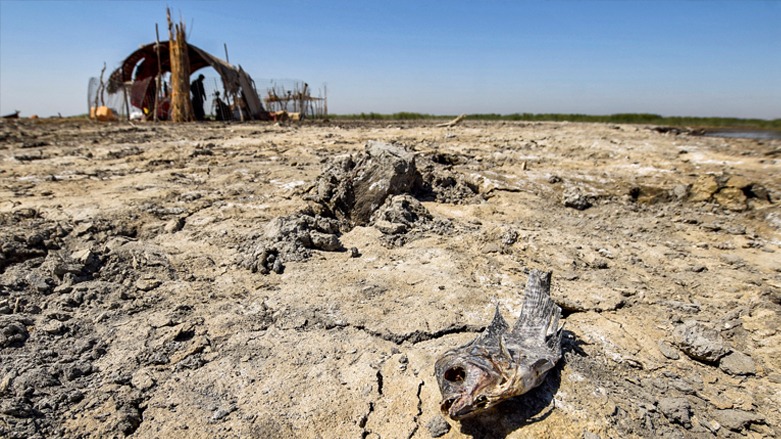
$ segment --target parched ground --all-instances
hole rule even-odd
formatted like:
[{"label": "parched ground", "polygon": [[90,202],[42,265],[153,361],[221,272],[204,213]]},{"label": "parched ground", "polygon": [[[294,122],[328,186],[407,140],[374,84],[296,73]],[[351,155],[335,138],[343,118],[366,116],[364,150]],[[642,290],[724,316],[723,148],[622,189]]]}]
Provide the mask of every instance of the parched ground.
[{"label": "parched ground", "polygon": [[[282,126],[263,124],[94,124],[84,121],[3,121],[0,125],[0,438],[73,437],[478,438],[779,437],[781,426],[781,141],[701,137],[657,127],[562,123],[464,123],[452,128],[435,128],[433,123],[337,122]],[[303,210],[323,170],[340,156],[361,154],[370,139],[393,143],[414,152],[419,170],[434,169],[443,195],[421,199],[437,227],[413,225],[389,239],[386,229],[372,225],[355,227],[338,236],[346,251],[311,251],[308,259],[286,260],[281,273],[252,270],[253,248],[274,220]],[[511,324],[518,315],[527,269],[552,270],[554,300],[565,310],[564,358],[539,389],[461,423],[442,417],[433,364],[444,351],[472,340],[490,321],[496,302]]]}]

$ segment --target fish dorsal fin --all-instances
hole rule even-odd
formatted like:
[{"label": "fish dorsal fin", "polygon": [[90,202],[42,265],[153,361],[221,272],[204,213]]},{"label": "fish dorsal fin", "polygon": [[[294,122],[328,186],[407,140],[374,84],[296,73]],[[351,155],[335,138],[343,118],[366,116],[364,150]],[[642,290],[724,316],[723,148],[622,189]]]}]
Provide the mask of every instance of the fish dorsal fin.
[{"label": "fish dorsal fin", "polygon": [[510,334],[510,338],[521,345],[532,346],[547,346],[547,340],[559,332],[558,323],[560,318],[561,310],[550,298],[551,271],[540,271],[534,269],[530,271],[524,294],[524,298],[521,313]]},{"label": "fish dorsal fin", "polygon": [[475,344],[487,347],[499,347],[501,342],[502,335],[509,329],[509,325],[500,313],[498,302],[495,308],[495,313],[491,323],[477,339],[475,339]]}]

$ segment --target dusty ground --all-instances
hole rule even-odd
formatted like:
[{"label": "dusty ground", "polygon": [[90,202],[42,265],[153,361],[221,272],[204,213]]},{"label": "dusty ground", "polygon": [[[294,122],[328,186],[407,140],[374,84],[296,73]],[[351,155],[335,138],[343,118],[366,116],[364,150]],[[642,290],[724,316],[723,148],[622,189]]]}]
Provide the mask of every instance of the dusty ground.
[{"label": "dusty ground", "polygon": [[[0,438],[95,437],[463,438],[779,437],[781,429],[781,141],[708,138],[643,126],[553,123],[465,123],[454,128],[435,128],[430,124],[336,122],[295,126],[259,124],[145,125],[3,121],[0,132]],[[413,226],[389,240],[380,227],[369,225],[344,230],[339,239],[347,251],[312,251],[308,260],[286,261],[281,274],[248,268],[270,222],[302,210],[320,174],[340,154],[360,155],[369,139],[397,143],[416,153],[417,168],[434,170],[455,188],[450,195],[422,200],[436,227]],[[471,340],[489,322],[496,302],[511,324],[517,316],[527,268],[553,270],[553,298],[565,309],[564,359],[541,387],[477,418],[458,423],[441,417],[433,363],[442,352]]]}]

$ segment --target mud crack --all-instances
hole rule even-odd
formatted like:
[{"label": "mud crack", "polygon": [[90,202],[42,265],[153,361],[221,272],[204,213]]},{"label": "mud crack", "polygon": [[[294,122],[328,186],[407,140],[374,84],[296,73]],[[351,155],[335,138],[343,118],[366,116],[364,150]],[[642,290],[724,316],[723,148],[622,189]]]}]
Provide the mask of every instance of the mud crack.
[{"label": "mud crack", "polygon": [[378,370],[376,375],[377,381],[377,391],[380,396],[384,395],[383,394],[383,376],[381,370]]},{"label": "mud crack", "polygon": [[408,433],[407,439],[412,438],[420,427],[419,422],[420,417],[423,413],[422,407],[423,403],[421,397],[421,392],[425,383],[422,379],[418,384],[416,395],[417,401],[417,413],[413,416],[413,421],[415,425],[409,434]]},{"label": "mud crack", "polygon": [[358,426],[363,429],[361,434],[361,438],[363,439],[367,438],[371,431],[366,429],[367,422],[370,416],[374,411],[375,407],[373,402],[369,402],[368,411],[361,418],[358,423]]},{"label": "mud crack", "polygon": [[[375,403],[371,400],[368,405],[368,411],[359,419],[358,426],[363,429],[361,437],[363,439],[373,432],[366,428],[369,418],[375,409]],[[384,363],[384,361],[377,366],[378,367],[376,375],[377,385],[377,394],[378,398],[382,398],[383,394],[384,378],[381,371],[382,366]]]},{"label": "mud crack", "polygon": [[485,330],[485,326],[464,324],[462,325],[452,325],[434,332],[417,330],[409,333],[395,333],[386,331],[376,330],[369,328],[364,325],[345,323],[328,322],[324,324],[325,329],[342,328],[352,328],[366,333],[370,335],[393,343],[397,345],[402,345],[405,343],[416,344],[422,342],[440,338],[447,335],[465,333],[479,333]]}]

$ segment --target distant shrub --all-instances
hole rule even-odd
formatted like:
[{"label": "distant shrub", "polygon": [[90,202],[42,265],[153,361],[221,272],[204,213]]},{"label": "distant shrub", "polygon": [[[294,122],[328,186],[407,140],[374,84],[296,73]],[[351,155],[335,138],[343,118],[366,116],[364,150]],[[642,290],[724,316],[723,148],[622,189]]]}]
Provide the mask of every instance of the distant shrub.
[{"label": "distant shrub", "polygon": [[[567,114],[551,113],[536,114],[532,113],[515,113],[509,114],[484,113],[467,115],[467,120],[500,121],[544,121],[598,123],[642,124],[680,126],[704,128],[731,128],[781,130],[781,119],[746,119],[738,118],[662,116],[657,114],[643,113],[620,113],[608,115]],[[383,114],[373,112],[348,115],[329,115],[335,119],[389,120],[451,119],[456,115],[435,115],[412,112],[401,112],[390,114]]]}]

